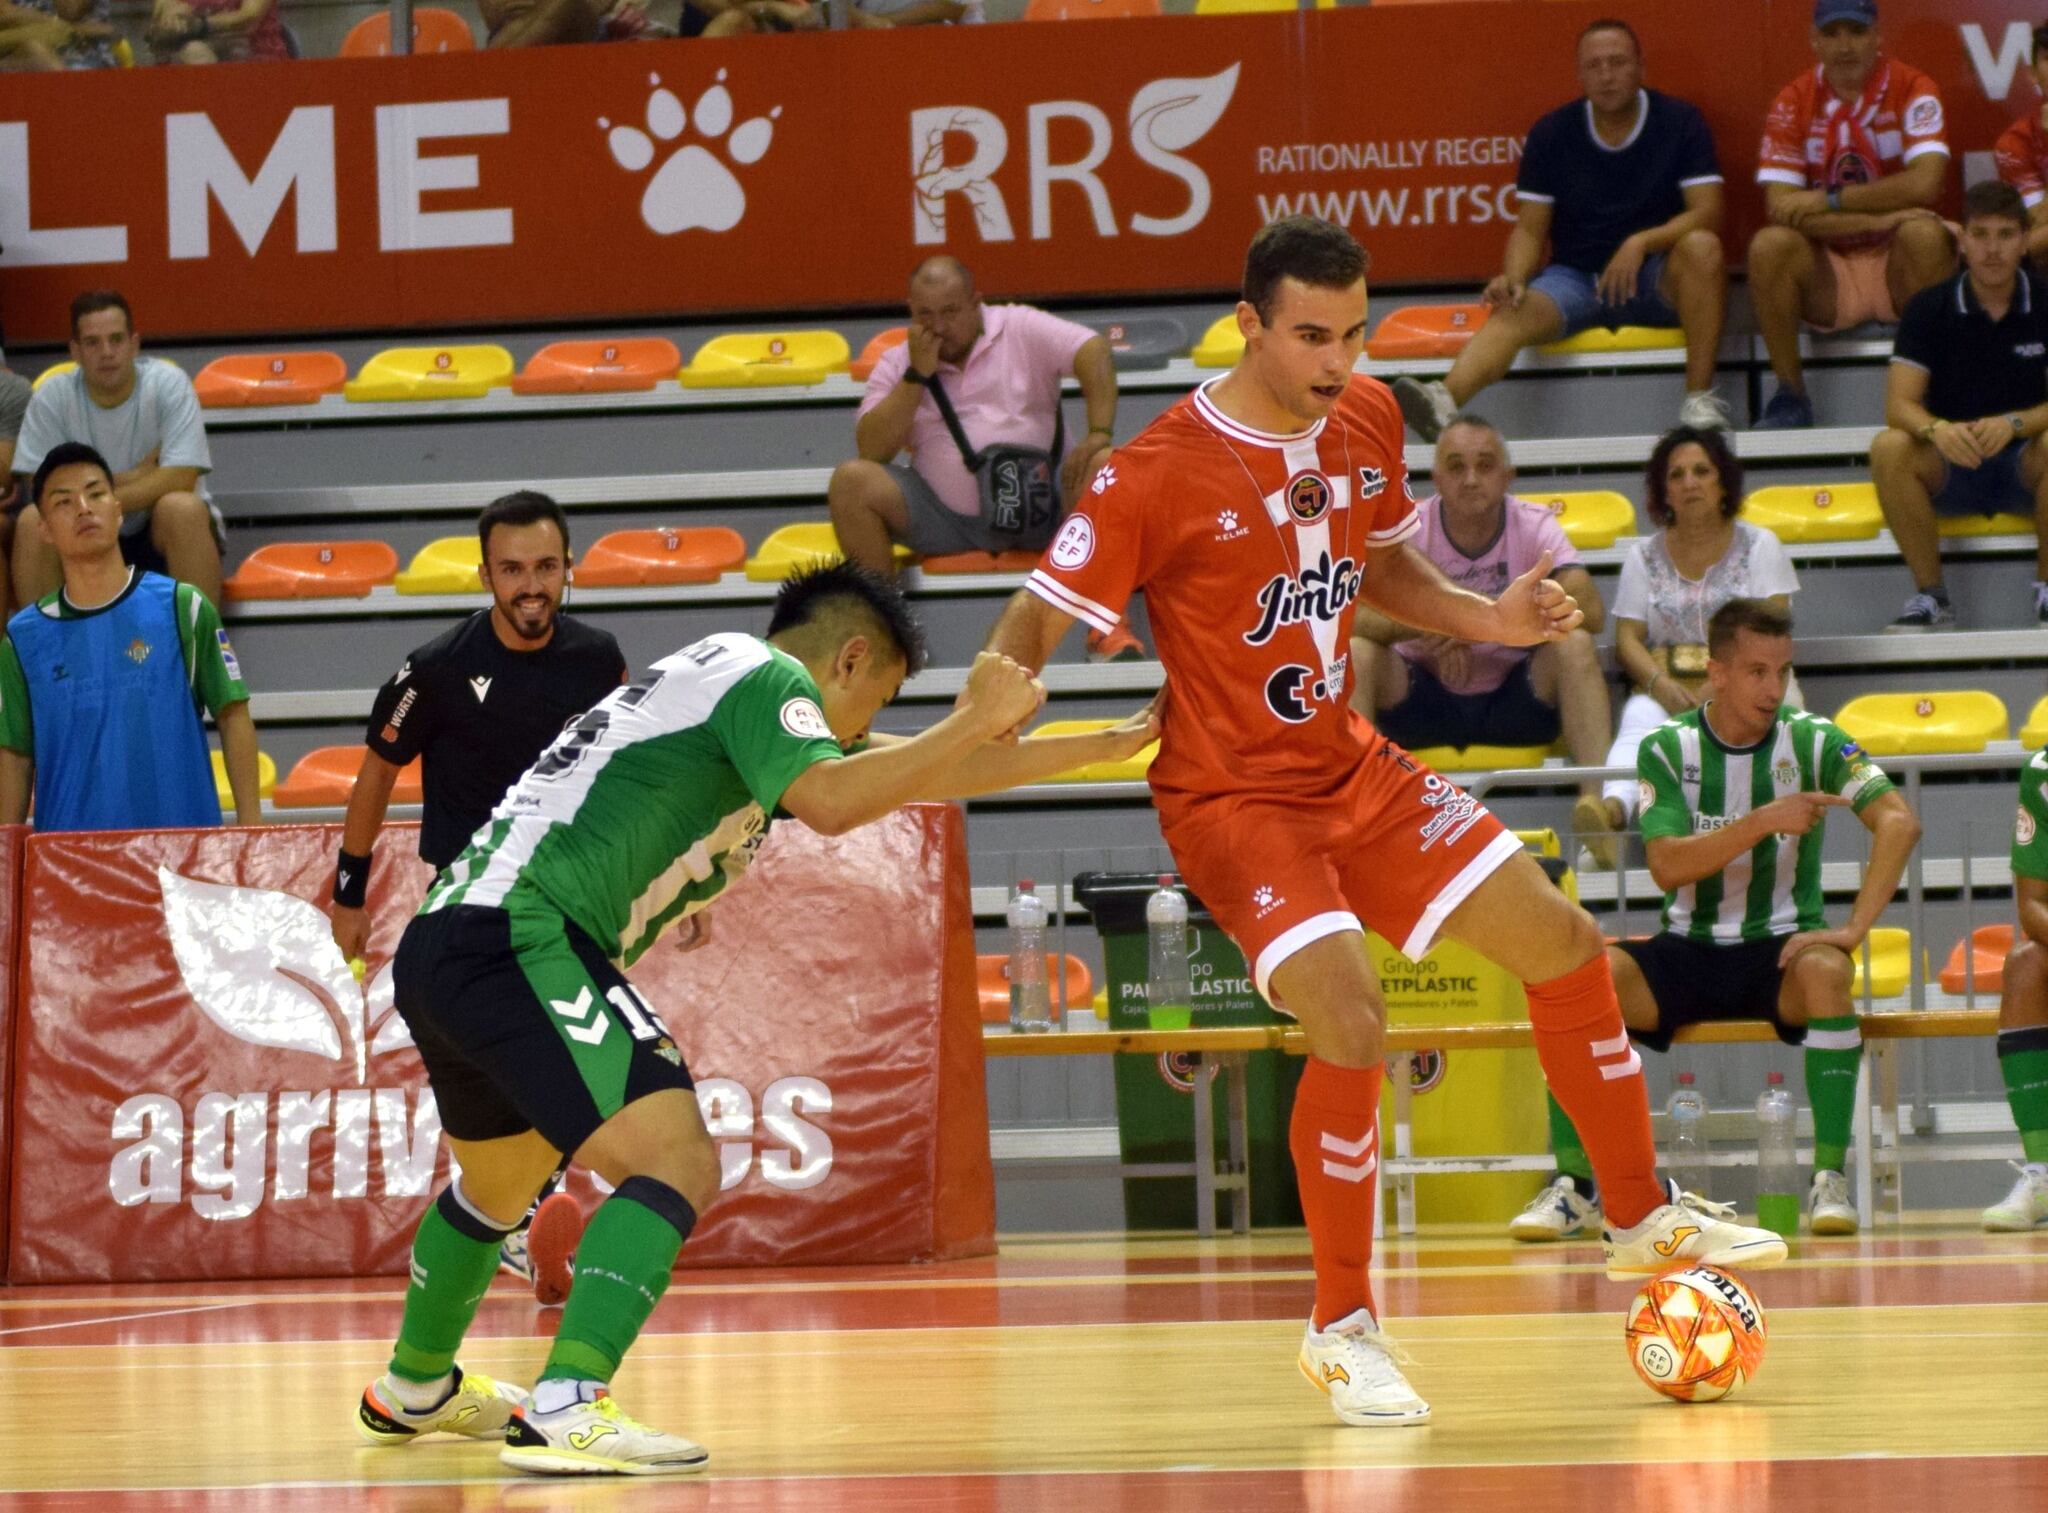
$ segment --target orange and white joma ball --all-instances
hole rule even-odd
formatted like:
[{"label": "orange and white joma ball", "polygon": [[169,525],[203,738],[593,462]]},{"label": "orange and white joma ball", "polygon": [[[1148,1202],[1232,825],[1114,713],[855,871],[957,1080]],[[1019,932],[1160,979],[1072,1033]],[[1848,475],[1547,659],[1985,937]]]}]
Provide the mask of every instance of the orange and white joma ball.
[{"label": "orange and white joma ball", "polygon": [[1750,1287],[1731,1272],[1701,1264],[1665,1273],[1645,1283],[1631,1302],[1625,1325],[1629,1357],[1639,1377],[1655,1391],[1681,1401],[1702,1402],[1728,1397],[1759,1371],[1765,1351],[1766,1325],[1763,1311]]}]

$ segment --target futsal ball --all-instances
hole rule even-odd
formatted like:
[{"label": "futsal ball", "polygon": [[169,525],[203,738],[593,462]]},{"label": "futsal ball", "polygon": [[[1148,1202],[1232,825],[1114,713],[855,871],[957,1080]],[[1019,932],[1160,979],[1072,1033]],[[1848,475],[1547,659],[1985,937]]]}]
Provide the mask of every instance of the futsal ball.
[{"label": "futsal ball", "polygon": [[1749,1286],[1731,1272],[1703,1264],[1662,1273],[1644,1284],[1631,1303],[1626,1322],[1626,1339],[1631,1362],[1640,1378],[1655,1391],[1686,1403],[1713,1401],[1731,1395],[1760,1369],[1766,1346],[1766,1323],[1761,1307]]}]

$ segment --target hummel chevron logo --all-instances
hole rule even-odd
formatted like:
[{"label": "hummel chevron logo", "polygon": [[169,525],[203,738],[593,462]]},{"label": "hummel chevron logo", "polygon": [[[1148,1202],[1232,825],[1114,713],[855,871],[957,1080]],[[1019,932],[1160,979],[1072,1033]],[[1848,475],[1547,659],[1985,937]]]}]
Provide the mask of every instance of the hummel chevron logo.
[{"label": "hummel chevron logo", "polygon": [[1321,1166],[1325,1174],[1350,1183],[1362,1183],[1376,1171],[1376,1130],[1370,1127],[1356,1142],[1346,1142],[1327,1132],[1321,1134],[1319,1143],[1323,1150],[1345,1158],[1343,1162],[1324,1159]]},{"label": "hummel chevron logo", "polygon": [[575,1023],[565,1025],[565,1033],[571,1038],[581,1043],[594,1046],[602,1042],[610,1024],[609,1018],[601,1013],[592,1018],[594,1005],[589,987],[580,988],[576,1001],[550,1000],[550,1006],[560,1016]]},{"label": "hummel chevron logo", "polygon": [[468,679],[469,684],[480,703],[484,702],[492,682],[492,678],[487,676],[479,676]]},{"label": "hummel chevron logo", "polygon": [[1697,1226],[1684,1226],[1675,1231],[1668,1238],[1654,1242],[1652,1247],[1659,1255],[1669,1258],[1678,1254],[1681,1248],[1688,1240],[1701,1232]]}]

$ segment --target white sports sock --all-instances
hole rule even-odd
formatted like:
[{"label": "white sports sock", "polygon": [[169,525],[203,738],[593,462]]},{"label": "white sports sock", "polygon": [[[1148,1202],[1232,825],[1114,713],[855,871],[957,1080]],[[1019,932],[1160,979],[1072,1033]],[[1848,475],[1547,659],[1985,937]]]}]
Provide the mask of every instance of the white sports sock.
[{"label": "white sports sock", "polygon": [[537,1381],[532,1392],[532,1406],[534,1411],[540,1413],[556,1412],[582,1402],[589,1402],[607,1391],[607,1384],[572,1378],[553,1378]]},{"label": "white sports sock", "polygon": [[384,1387],[401,1408],[414,1412],[422,1412],[440,1405],[450,1394],[455,1383],[452,1371],[430,1383],[416,1382],[388,1373],[384,1379]]}]

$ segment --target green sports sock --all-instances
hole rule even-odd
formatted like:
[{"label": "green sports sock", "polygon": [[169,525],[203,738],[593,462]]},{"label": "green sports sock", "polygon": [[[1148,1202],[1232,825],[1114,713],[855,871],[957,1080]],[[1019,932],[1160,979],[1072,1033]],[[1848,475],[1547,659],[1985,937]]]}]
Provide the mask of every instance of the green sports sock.
[{"label": "green sports sock", "polygon": [[2001,1031],[1998,1037],[1998,1055],[2010,1105],[2019,1131],[2027,1162],[2048,1163],[2048,1025]]},{"label": "green sports sock", "polygon": [[456,1352],[496,1272],[504,1235],[464,1203],[452,1183],[426,1212],[415,1234],[401,1330],[388,1367],[394,1377],[424,1383],[436,1382],[451,1371]]},{"label": "green sports sock", "polygon": [[1590,1195],[1593,1188],[1593,1175],[1589,1157],[1574,1125],[1553,1095],[1546,1094],[1548,1110],[1551,1148],[1555,1158],[1558,1173],[1573,1177],[1582,1194]]},{"label": "green sports sock", "polygon": [[623,1184],[595,1213],[576,1251],[574,1279],[554,1345],[539,1380],[574,1379],[608,1383],[668,1286],[674,1262],[697,1216],[686,1200],[671,1187],[649,1178],[633,1177]]},{"label": "green sports sock", "polygon": [[1810,1021],[1805,1039],[1805,1075],[1815,1134],[1814,1170],[1844,1171],[1851,1135],[1856,1083],[1862,1044],[1857,1016],[1853,1014]]}]

